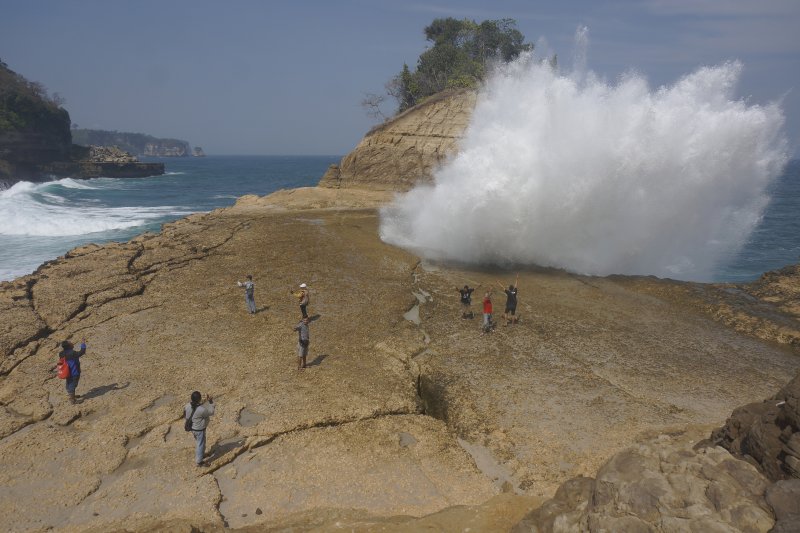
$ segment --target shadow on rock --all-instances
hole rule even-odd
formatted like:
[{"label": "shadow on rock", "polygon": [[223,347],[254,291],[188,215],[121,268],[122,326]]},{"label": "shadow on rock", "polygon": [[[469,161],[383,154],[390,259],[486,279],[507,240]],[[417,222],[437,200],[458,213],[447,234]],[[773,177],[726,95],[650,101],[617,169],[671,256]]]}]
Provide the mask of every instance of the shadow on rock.
[{"label": "shadow on rock", "polygon": [[307,367],[316,366],[320,366],[321,364],[328,356],[327,354],[323,354],[319,355],[313,360],[306,365]]},{"label": "shadow on rock", "polygon": [[111,384],[93,388],[81,396],[81,400],[85,400],[102,396],[110,391],[121,390],[126,388],[131,384],[128,382],[123,385],[116,383]]}]

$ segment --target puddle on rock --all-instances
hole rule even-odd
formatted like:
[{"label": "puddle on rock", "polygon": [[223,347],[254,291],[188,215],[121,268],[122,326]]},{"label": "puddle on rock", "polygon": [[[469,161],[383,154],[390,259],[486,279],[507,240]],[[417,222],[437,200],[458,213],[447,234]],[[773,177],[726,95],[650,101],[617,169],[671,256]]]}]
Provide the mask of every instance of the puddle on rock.
[{"label": "puddle on rock", "polygon": [[417,325],[420,325],[419,304],[415,304],[412,308],[403,315],[405,319],[410,321]]},{"label": "puddle on rock", "polygon": [[255,426],[266,418],[265,416],[258,413],[250,410],[247,408],[243,408],[240,412],[238,422],[241,426],[248,427]]},{"label": "puddle on rock", "polygon": [[504,465],[498,462],[487,447],[477,444],[470,443],[458,437],[458,442],[461,447],[471,455],[476,465],[481,472],[489,478],[498,489],[503,490],[503,486],[507,483],[512,487],[514,492],[518,494],[522,493],[512,476],[512,472]]},{"label": "puddle on rock", "polygon": [[414,436],[409,433],[405,432],[401,432],[397,435],[399,436],[399,442],[400,446],[405,448],[410,447],[414,445],[418,442]]}]

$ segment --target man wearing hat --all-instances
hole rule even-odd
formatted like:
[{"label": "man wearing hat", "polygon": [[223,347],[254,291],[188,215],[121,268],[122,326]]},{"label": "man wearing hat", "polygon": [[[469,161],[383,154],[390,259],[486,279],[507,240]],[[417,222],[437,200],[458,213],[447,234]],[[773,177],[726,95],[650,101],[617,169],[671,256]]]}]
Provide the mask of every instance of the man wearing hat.
[{"label": "man wearing hat", "polygon": [[292,293],[298,300],[302,316],[302,318],[308,318],[307,307],[310,301],[309,296],[309,291],[306,283],[301,283],[299,286],[299,291]]}]

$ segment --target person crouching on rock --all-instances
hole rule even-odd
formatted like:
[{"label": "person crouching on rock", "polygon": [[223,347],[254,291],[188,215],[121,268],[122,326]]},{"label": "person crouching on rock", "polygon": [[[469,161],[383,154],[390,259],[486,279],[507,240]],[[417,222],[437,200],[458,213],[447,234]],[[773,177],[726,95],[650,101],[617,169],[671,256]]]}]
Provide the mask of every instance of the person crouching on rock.
[{"label": "person crouching on rock", "polygon": [[80,350],[76,351],[72,343],[66,340],[61,343],[62,350],[59,354],[59,358],[64,358],[69,368],[69,377],[66,378],[65,385],[70,404],[75,404],[77,396],[76,391],[80,378],[81,371],[80,358],[86,353],[86,344],[84,338],[80,346]]},{"label": "person crouching on rock", "polygon": [[210,418],[215,412],[215,407],[212,396],[207,396],[207,402],[202,404],[202,397],[200,391],[193,391],[190,397],[190,402],[185,407],[185,419],[191,421],[191,430],[196,441],[195,460],[197,466],[209,466],[204,460],[206,440],[206,431]]},{"label": "person crouching on rock", "polygon": [[298,340],[298,370],[306,368],[306,363],[310,341],[308,323],[309,325],[309,317],[304,317],[293,329],[298,332],[299,337]]}]

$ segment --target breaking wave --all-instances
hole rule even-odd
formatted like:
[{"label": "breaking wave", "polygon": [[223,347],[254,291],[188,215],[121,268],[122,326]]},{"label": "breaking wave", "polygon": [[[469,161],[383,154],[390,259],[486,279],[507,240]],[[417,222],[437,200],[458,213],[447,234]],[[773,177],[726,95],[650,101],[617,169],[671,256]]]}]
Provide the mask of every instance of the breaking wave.
[{"label": "breaking wave", "polygon": [[[778,102],[756,106],[734,96],[743,65],[735,61],[696,70],[671,85],[652,89],[643,76],[630,72],[611,85],[581,66],[566,74],[529,55],[499,69],[482,90],[458,154],[436,173],[433,185],[414,188],[381,212],[381,238],[428,258],[497,265],[530,264],[556,267],[587,274],[640,274],[698,280],[709,279],[716,265],[735,255],[755,228],[768,202],[767,187],[780,173],[789,157],[782,129],[784,118]],[[577,42],[586,42],[586,29],[579,31]]]},{"label": "breaking wave", "polygon": [[73,236],[140,226],[154,220],[168,216],[189,214],[190,212],[174,206],[142,207],[104,207],[97,205],[98,200],[84,199],[75,204],[69,195],[69,189],[92,190],[101,188],[98,183],[68,178],[44,183],[18,182],[8,189],[0,191],[0,235],[13,236]]}]

